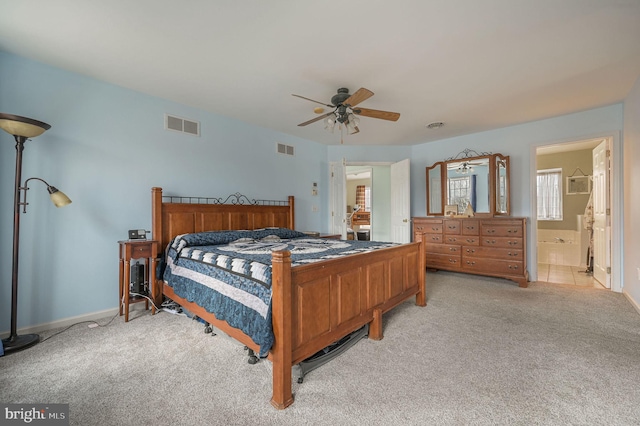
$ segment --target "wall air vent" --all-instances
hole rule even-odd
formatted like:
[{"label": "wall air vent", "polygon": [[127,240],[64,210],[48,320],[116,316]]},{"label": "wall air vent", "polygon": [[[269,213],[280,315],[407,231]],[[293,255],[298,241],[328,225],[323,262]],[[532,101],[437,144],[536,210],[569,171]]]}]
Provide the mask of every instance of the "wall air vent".
[{"label": "wall air vent", "polygon": [[294,147],[280,143],[277,143],[277,152],[280,154],[290,155],[293,156],[294,154]]},{"label": "wall air vent", "polygon": [[189,134],[197,136],[200,136],[200,122],[190,120],[167,114],[165,114],[165,127],[167,130],[171,130]]}]

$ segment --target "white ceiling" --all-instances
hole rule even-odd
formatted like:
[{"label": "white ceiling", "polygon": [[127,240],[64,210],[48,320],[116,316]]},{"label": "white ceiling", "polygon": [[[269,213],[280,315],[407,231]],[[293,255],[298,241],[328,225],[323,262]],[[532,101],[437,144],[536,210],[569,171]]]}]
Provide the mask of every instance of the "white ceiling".
[{"label": "white ceiling", "polygon": [[[340,132],[329,134],[320,121],[301,128],[296,125],[315,117],[316,104],[290,95],[296,94],[327,103],[340,86],[354,91],[363,86],[376,94],[359,106],[402,113],[397,122],[361,117],[360,133],[343,137],[346,145],[410,145],[517,124],[620,102],[625,98],[640,73],[640,0],[340,0],[307,1],[301,0],[115,0],[93,1],[69,0],[0,0],[0,50],[8,52],[149,94],[325,144],[340,144]],[[424,126],[437,120],[446,126],[432,131]]]}]

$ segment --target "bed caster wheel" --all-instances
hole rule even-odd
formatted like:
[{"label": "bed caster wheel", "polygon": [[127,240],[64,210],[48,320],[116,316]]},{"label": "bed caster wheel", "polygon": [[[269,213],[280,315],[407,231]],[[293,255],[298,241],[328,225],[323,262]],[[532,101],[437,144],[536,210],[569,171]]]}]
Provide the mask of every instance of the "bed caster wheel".
[{"label": "bed caster wheel", "polygon": [[258,358],[255,354],[254,351],[246,346],[245,345],[245,350],[247,350],[249,356],[248,363],[252,365],[257,363],[259,359]]},{"label": "bed caster wheel", "polygon": [[303,377],[299,377],[297,380],[297,383],[302,384],[304,380],[304,378]]},{"label": "bed caster wheel", "polygon": [[204,329],[204,333],[207,334],[212,333],[213,331],[212,327],[208,324],[207,323]]}]

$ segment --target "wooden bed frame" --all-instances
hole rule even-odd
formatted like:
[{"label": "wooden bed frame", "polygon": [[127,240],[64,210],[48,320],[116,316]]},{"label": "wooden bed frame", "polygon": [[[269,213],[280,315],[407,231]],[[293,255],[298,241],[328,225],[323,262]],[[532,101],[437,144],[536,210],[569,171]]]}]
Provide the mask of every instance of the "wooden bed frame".
[{"label": "wooden bed frame", "polygon": [[[382,314],[415,295],[417,306],[426,306],[425,285],[425,254],[423,244],[415,242],[408,244],[311,264],[292,267],[289,251],[274,252],[272,256],[272,317],[275,342],[268,355],[273,364],[273,391],[271,404],[278,409],[284,409],[293,403],[292,384],[292,367],[324,348],[369,323],[369,339],[382,340]],[[153,187],[152,192],[152,239],[158,242],[158,253],[162,253],[173,237],[180,234],[214,230],[255,229],[267,227],[283,227],[294,229],[294,198],[290,196],[288,202],[265,202],[261,204],[206,204],[206,199],[187,197],[163,197],[161,188]],[[159,306],[164,295],[258,353],[259,347],[247,335],[198,306],[176,295],[158,276],[151,288],[155,303]]]}]

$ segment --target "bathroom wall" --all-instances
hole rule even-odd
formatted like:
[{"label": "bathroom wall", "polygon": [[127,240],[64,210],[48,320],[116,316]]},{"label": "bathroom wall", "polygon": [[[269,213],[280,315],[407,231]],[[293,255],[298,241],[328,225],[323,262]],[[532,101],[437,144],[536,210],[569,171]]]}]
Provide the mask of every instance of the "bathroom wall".
[{"label": "bathroom wall", "polygon": [[536,156],[538,170],[562,168],[563,216],[563,221],[538,221],[538,262],[558,265],[573,266],[586,266],[588,236],[584,228],[582,219],[590,194],[566,194],[566,178],[573,175],[578,177],[582,175],[578,168],[586,175],[592,175],[592,149],[587,149],[544,155]]},{"label": "bathroom wall", "polygon": [[583,215],[589,198],[589,194],[566,194],[566,178],[572,175],[582,175],[575,169],[580,168],[584,174],[592,175],[593,171],[592,160],[592,149],[586,149],[574,151],[542,155],[538,155],[536,158],[538,170],[562,168],[563,214],[563,221],[538,221],[538,229],[574,230],[578,230],[578,215]]}]

